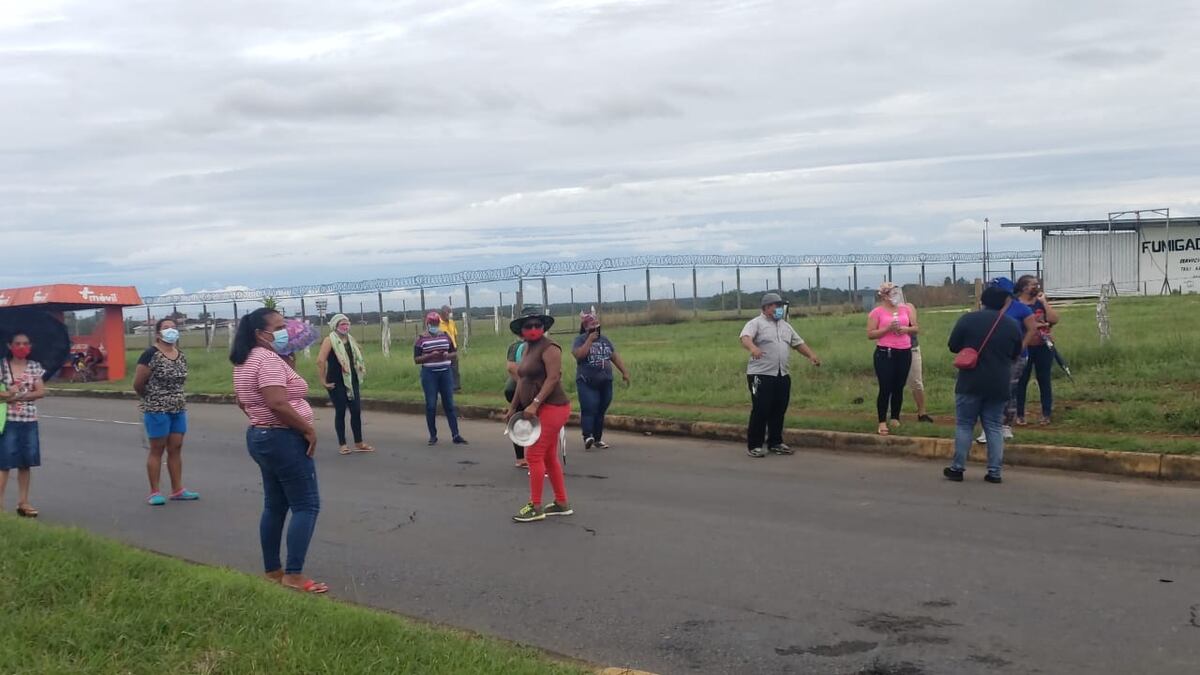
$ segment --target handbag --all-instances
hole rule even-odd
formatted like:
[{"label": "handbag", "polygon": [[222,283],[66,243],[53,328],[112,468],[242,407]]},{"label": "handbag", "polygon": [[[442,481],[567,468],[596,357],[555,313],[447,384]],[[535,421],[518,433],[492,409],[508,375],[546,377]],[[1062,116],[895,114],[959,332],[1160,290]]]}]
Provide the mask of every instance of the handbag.
[{"label": "handbag", "polygon": [[960,370],[971,370],[977,367],[980,354],[987,344],[999,323],[1005,315],[1005,311],[1007,308],[1007,302],[1005,308],[999,311],[996,320],[980,345],[978,349],[967,347],[960,350],[956,355],[953,362],[954,367]]}]

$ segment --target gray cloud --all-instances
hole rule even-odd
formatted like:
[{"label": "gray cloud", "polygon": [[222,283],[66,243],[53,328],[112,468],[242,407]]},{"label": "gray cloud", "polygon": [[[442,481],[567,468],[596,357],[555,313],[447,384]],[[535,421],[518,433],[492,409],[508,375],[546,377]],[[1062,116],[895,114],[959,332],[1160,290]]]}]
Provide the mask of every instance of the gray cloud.
[{"label": "gray cloud", "polygon": [[[146,290],[390,275],[515,262],[530,257],[601,256],[627,252],[784,251],[795,253],[963,248],[975,242],[979,221],[1095,217],[1115,208],[1168,206],[1181,213],[1199,213],[1200,129],[1188,111],[1200,105],[1200,49],[1190,37],[1200,25],[1200,7],[1186,0],[1135,5],[1119,0],[1022,1],[968,6],[948,0],[897,3],[767,0],[426,0],[386,3],[369,0],[215,0],[206,3],[66,0],[0,11],[0,81],[7,95],[0,122],[0,219],[6,231],[38,232],[38,249],[0,269],[0,285],[78,278],[128,279]],[[1005,232],[1011,247],[1036,246],[1036,239]]]}]

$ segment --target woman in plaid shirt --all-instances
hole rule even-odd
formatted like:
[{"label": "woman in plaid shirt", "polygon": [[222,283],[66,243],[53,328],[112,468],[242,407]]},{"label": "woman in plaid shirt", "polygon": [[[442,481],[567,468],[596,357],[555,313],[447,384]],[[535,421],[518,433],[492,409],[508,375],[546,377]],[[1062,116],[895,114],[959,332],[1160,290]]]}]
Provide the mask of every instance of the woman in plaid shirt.
[{"label": "woman in plaid shirt", "polygon": [[4,386],[0,394],[0,399],[8,403],[7,422],[0,436],[0,508],[2,508],[10,470],[17,469],[19,495],[16,513],[23,517],[37,517],[38,513],[29,503],[31,468],[40,466],[40,449],[38,432],[36,400],[45,397],[43,377],[46,372],[40,363],[28,359],[32,346],[27,335],[16,333],[8,344],[7,357],[0,362],[0,381]]}]

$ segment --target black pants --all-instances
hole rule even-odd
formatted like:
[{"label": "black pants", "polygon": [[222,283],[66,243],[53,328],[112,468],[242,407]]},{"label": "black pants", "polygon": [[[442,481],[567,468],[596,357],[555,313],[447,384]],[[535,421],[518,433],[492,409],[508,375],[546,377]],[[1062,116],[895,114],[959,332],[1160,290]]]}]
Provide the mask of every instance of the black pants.
[{"label": "black pants", "polygon": [[[512,446],[517,460],[524,460],[525,448],[513,442]],[[505,397],[507,402],[511,403],[515,395],[515,385],[512,387],[506,387],[505,392]]]},{"label": "black pants", "polygon": [[748,449],[764,448],[764,438],[768,447],[774,447],[783,444],[784,417],[790,400],[791,376],[748,375],[747,379],[752,401],[752,405],[747,434]]},{"label": "black pants", "polygon": [[1031,371],[1036,374],[1036,380],[1039,388],[1042,418],[1051,418],[1053,404],[1052,383],[1052,371],[1054,363],[1053,352],[1045,345],[1029,347],[1029,358],[1018,383],[1017,396],[1017,417],[1025,418],[1027,392]]},{"label": "black pants", "polygon": [[899,349],[883,347],[877,347],[874,354],[874,367],[879,386],[879,390],[876,402],[878,421],[882,423],[888,419],[889,407],[891,419],[899,419],[905,386],[912,361],[912,349]]},{"label": "black pants", "polygon": [[348,409],[350,414],[351,426],[354,442],[358,444],[363,442],[360,397],[357,382],[354,382],[353,399],[347,396],[348,391],[344,384],[338,383],[333,389],[329,390],[329,395],[335,409],[335,429],[339,445],[346,445],[345,415]]}]

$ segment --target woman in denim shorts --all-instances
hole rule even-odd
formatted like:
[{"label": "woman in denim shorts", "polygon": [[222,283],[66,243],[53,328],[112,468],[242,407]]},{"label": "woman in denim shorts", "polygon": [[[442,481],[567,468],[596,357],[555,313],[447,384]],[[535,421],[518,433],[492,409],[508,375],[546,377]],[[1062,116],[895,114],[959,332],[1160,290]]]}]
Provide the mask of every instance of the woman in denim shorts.
[{"label": "woman in denim shorts", "polygon": [[10,471],[16,469],[18,473],[18,491],[17,515],[24,517],[38,517],[38,511],[28,502],[32,467],[40,467],[40,448],[36,401],[45,395],[44,381],[45,370],[39,362],[29,359],[32,348],[28,335],[16,333],[7,346],[5,357],[0,362],[0,381],[3,385],[0,400],[7,402],[6,424],[0,436],[0,510],[4,504],[4,496]]},{"label": "woman in denim shorts", "polygon": [[187,428],[186,400],[184,389],[188,373],[187,358],[177,345],[180,334],[173,319],[160,319],[156,325],[156,343],[140,356],[135,373],[133,387],[140,397],[140,407],[150,447],[147,464],[150,492],[147,503],[153,506],[165,505],[168,499],[159,491],[163,453],[167,454],[167,466],[171,484],[170,501],[191,501],[199,499],[199,494],[184,487],[182,476],[182,447]]}]

